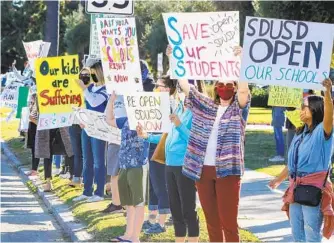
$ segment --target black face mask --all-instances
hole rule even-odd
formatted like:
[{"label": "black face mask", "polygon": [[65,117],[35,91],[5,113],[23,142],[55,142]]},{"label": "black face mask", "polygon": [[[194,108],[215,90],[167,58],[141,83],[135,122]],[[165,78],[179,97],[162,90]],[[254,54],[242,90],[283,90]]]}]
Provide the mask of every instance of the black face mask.
[{"label": "black face mask", "polygon": [[79,76],[80,80],[82,80],[82,81],[85,85],[89,84],[90,80],[90,75],[88,74],[83,74]]},{"label": "black face mask", "polygon": [[92,80],[96,83],[100,82],[99,81],[96,76],[96,74],[91,74]]}]

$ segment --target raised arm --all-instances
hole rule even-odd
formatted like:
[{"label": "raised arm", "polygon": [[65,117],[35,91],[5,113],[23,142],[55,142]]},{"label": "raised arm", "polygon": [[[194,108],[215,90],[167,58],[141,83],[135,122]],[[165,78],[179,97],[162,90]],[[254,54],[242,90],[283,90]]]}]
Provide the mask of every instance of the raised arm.
[{"label": "raised arm", "polygon": [[117,125],[116,120],[114,114],[114,103],[116,99],[116,95],[114,91],[113,93],[110,97],[109,101],[106,108],[106,121],[109,125],[117,128]]},{"label": "raised arm", "polygon": [[333,105],[331,95],[332,82],[328,77],[323,83],[323,85],[325,88],[326,89],[324,99],[324,116],[323,123],[324,131],[327,137],[328,137],[332,134],[333,126]]},{"label": "raised arm", "polygon": [[249,101],[250,96],[250,92],[248,84],[248,82],[239,82],[238,87],[237,95],[238,99],[238,101],[240,108],[242,108],[246,107],[246,106]]}]

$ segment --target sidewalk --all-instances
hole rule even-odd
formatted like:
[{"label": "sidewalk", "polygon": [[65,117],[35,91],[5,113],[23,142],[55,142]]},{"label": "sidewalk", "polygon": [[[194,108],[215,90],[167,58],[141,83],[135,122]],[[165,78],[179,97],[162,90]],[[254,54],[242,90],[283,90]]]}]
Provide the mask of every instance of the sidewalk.
[{"label": "sidewalk", "polygon": [[[239,225],[240,227],[248,230],[257,236],[261,241],[268,242],[294,242],[291,233],[291,228],[285,212],[281,211],[283,193],[287,187],[287,183],[283,183],[277,190],[272,191],[266,186],[273,177],[266,174],[251,170],[247,170],[243,178],[239,211]],[[333,242],[333,238],[330,240],[323,239],[323,242]]]}]

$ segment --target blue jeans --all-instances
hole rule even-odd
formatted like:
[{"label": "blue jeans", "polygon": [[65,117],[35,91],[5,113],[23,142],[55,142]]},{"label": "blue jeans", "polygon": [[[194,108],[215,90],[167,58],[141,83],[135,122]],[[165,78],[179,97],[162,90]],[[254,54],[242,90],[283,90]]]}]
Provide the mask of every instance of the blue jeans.
[{"label": "blue jeans", "polygon": [[62,156],[60,155],[53,155],[53,162],[54,162],[57,169],[59,169],[60,168]]},{"label": "blue jeans", "polygon": [[83,163],[82,145],[81,138],[82,129],[81,128],[79,125],[73,125],[69,128],[71,143],[73,149],[74,157],[74,177],[82,177]]},{"label": "blue jeans", "polygon": [[282,127],[274,127],[274,134],[276,145],[276,155],[278,155],[284,157],[284,138],[283,131]]},{"label": "blue jeans", "polygon": [[167,190],[167,186],[165,176],[165,165],[150,160],[149,165],[149,193],[150,191],[149,198],[149,210],[158,210],[160,215],[161,214],[168,214],[170,213],[168,196]]},{"label": "blue jeans", "polygon": [[292,229],[292,233],[295,242],[320,242],[322,239],[321,228],[323,220],[323,216],[321,212],[320,205],[317,207],[313,207],[301,205],[297,203],[292,203],[294,204],[290,204],[290,210],[289,208],[290,218],[290,222]]},{"label": "blue jeans", "polygon": [[89,137],[86,132],[82,130],[81,138],[82,142],[83,160],[83,170],[84,186],[84,190],[83,195],[88,196],[92,196],[93,192],[93,179],[97,185],[94,195],[102,197],[104,196],[104,191],[106,171],[105,164],[105,156],[106,142],[92,137]]}]

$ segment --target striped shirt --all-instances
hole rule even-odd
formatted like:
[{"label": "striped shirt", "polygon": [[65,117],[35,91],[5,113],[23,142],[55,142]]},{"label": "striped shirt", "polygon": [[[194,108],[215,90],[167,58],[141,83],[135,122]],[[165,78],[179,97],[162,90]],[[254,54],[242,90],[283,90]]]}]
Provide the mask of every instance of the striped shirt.
[{"label": "striped shirt", "polygon": [[[244,153],[245,131],[250,105],[250,98],[245,108],[241,109],[239,106],[237,96],[220,119],[218,131],[216,158],[216,165],[217,178],[225,177],[231,175],[243,175],[244,171]],[[194,180],[199,180],[201,176],[204,160],[209,139],[217,114],[218,108],[219,106],[210,98],[203,95],[192,86],[187,101],[187,108],[191,110],[193,114],[192,128],[191,131],[183,169],[183,174]]]}]

